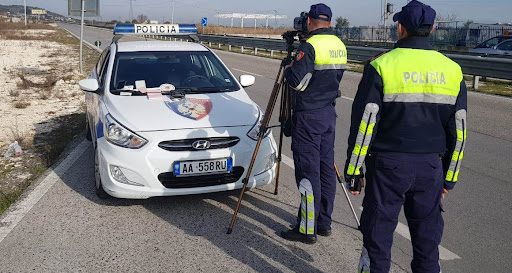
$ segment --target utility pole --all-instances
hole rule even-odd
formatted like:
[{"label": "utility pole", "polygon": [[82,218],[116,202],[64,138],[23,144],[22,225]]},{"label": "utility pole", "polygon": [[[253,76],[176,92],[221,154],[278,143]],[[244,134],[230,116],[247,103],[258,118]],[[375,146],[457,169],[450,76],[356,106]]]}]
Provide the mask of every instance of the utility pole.
[{"label": "utility pole", "polygon": [[273,10],[274,14],[274,27],[277,28],[277,17],[278,11],[277,10]]},{"label": "utility pole", "polygon": [[387,8],[388,0],[384,0],[383,11],[383,21],[384,29],[386,29],[387,25],[387,21],[388,17]]},{"label": "utility pole", "polygon": [[171,24],[174,24],[174,20],[175,4],[175,0],[172,0],[171,3],[172,8],[171,17]]},{"label": "utility pole", "polygon": [[79,65],[80,73],[83,74],[83,42],[84,24],[85,6],[85,0],[81,0],[81,21],[80,40],[80,56]]},{"label": "utility pole", "polygon": [[132,17],[134,16],[133,11],[133,6],[132,2],[136,0],[129,0],[130,4],[130,8],[129,13],[130,23],[132,22],[134,18]]},{"label": "utility pole", "polygon": [[26,0],[24,0],[24,21],[26,27],[27,25],[27,11]]},{"label": "utility pole", "polygon": [[[388,17],[389,19],[389,15],[393,14],[394,10],[393,4],[389,3],[388,4],[388,0],[383,0],[384,4],[383,5],[383,16],[384,34],[384,38],[386,42],[388,39],[387,22]],[[381,3],[382,5],[382,0]]]}]

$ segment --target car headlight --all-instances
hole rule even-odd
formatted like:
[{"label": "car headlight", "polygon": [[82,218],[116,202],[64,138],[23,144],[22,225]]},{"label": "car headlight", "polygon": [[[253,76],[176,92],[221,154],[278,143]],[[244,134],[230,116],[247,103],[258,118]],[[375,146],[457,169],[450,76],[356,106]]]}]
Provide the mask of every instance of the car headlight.
[{"label": "car headlight", "polygon": [[139,136],[123,126],[119,123],[108,113],[105,117],[105,136],[108,141],[113,144],[125,148],[136,149],[140,148],[145,145],[148,141],[140,136]]},{"label": "car headlight", "polygon": [[265,163],[263,170],[261,171],[257,174],[255,175],[257,176],[266,172],[273,168],[277,160],[277,157],[275,152],[274,152],[268,156]]},{"label": "car headlight", "polygon": [[[257,120],[253,126],[249,131],[247,134],[248,137],[256,141],[257,141],[259,132],[260,132],[261,124],[263,116],[263,114],[260,109],[259,112]],[[266,130],[264,137],[266,137],[270,134],[271,130],[269,129]]]}]

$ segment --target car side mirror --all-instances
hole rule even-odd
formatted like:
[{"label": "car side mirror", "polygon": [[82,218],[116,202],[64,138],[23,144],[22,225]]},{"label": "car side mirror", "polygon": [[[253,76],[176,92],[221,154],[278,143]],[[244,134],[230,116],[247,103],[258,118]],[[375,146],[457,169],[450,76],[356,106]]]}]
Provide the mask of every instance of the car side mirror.
[{"label": "car side mirror", "polygon": [[248,87],[254,85],[255,81],[255,77],[251,75],[241,75],[239,80],[242,87]]},{"label": "car side mirror", "polygon": [[86,92],[90,92],[95,93],[97,92],[99,88],[99,84],[97,80],[95,79],[86,79],[79,81],[79,83],[80,89]]}]

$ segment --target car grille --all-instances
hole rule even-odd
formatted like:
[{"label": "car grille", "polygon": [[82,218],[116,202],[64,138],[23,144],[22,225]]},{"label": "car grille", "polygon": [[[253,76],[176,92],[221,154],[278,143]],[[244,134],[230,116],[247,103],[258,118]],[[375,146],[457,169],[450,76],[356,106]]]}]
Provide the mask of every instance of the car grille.
[{"label": "car grille", "polygon": [[237,137],[215,137],[213,138],[203,138],[189,139],[166,141],[161,142],[157,145],[162,149],[170,151],[195,151],[200,150],[195,148],[191,145],[196,141],[201,140],[209,141],[210,145],[207,149],[201,149],[202,150],[220,149],[227,148],[234,146],[241,140]]},{"label": "car grille", "polygon": [[176,177],[173,172],[162,173],[158,175],[158,178],[164,187],[174,189],[188,188],[203,187],[214,186],[232,183],[236,182],[240,179],[244,172],[244,167],[233,167],[231,173],[213,174],[208,175],[192,176]]}]

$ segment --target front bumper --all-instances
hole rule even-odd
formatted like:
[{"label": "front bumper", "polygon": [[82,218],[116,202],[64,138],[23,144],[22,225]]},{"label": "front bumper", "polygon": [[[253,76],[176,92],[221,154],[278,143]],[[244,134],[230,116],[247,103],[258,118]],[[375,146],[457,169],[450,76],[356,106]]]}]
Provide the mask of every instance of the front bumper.
[{"label": "front bumper", "polygon": [[[99,159],[99,170],[104,190],[110,195],[118,198],[137,199],[145,199],[150,197],[198,194],[239,189],[243,186],[242,181],[246,174],[256,142],[245,135],[251,127],[243,126],[228,128],[215,128],[136,133],[148,139],[149,143],[140,149],[128,149],[116,146],[110,143],[104,138],[98,139],[97,144]],[[174,161],[214,159],[227,157],[233,158],[233,166],[244,167],[243,173],[236,182],[212,186],[179,188],[166,188],[158,178],[160,174],[172,172]],[[236,136],[240,138],[240,142],[233,147],[222,149],[195,151],[171,152],[157,146],[160,141],[195,138],[221,137]],[[275,176],[276,168],[275,162],[269,170],[268,168],[269,158],[277,153],[276,143],[271,133],[262,143],[251,177],[248,183],[248,187],[252,188],[272,183]],[[119,168],[132,185],[122,182],[114,177],[111,170],[115,165]],[[197,180],[202,178],[198,175]]]}]

